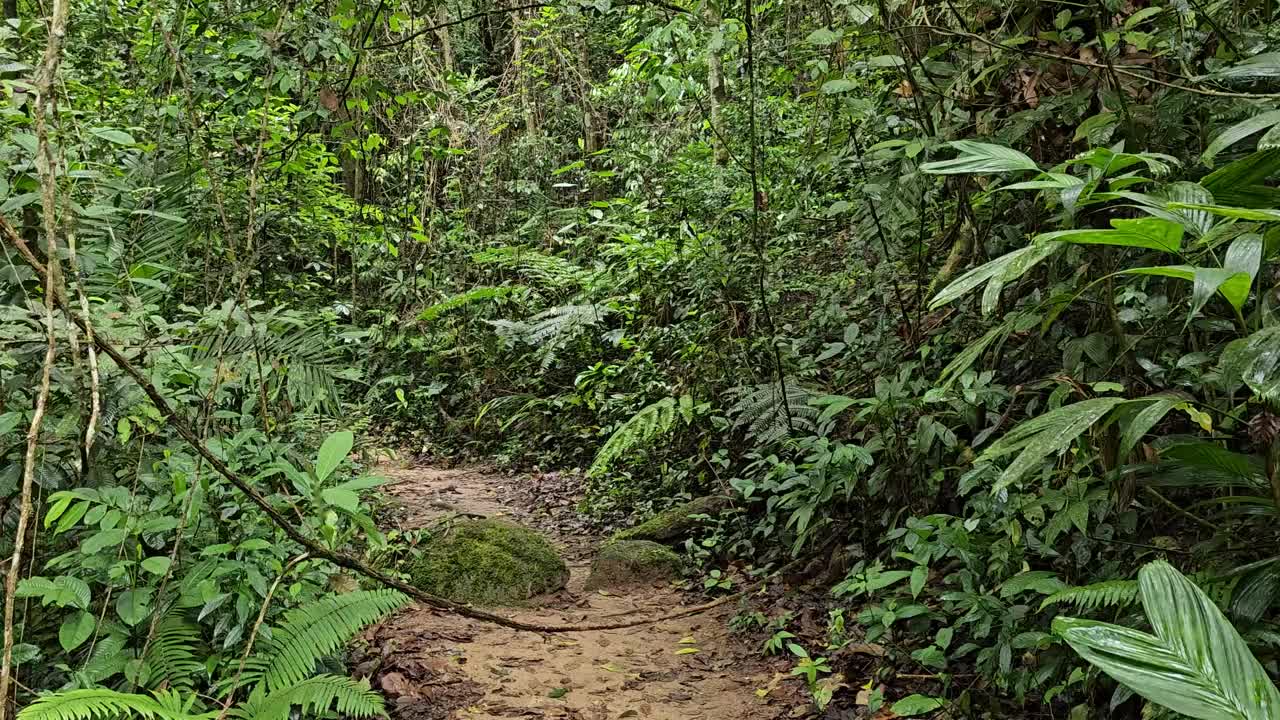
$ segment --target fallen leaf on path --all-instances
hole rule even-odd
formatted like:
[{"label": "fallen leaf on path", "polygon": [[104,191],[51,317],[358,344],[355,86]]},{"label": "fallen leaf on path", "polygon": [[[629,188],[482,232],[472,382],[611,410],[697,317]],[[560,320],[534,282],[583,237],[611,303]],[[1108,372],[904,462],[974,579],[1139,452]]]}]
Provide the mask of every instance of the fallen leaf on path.
[{"label": "fallen leaf on path", "polygon": [[678,655],[686,655],[695,654],[701,651],[697,647],[686,647],[678,650],[673,654]]},{"label": "fallen leaf on path", "polygon": [[548,697],[555,699],[563,698],[569,691],[568,688],[562,687],[557,687],[548,692]]},{"label": "fallen leaf on path", "polygon": [[766,686],[755,690],[756,697],[765,698],[779,686],[781,682],[789,676],[775,672],[772,678]]},{"label": "fallen leaf on path", "polygon": [[686,645],[690,645],[695,644],[695,640],[693,636],[686,636],[678,641],[678,644]]}]

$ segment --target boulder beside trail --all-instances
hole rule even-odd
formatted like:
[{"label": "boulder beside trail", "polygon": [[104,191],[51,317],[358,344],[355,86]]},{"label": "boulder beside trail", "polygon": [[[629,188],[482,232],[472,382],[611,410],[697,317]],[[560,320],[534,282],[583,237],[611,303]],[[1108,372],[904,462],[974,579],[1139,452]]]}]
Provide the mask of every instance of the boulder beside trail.
[{"label": "boulder beside trail", "polygon": [[698,498],[675,506],[632,528],[615,533],[611,540],[644,540],[667,543],[685,538],[699,527],[700,522],[690,516],[705,515],[715,516],[730,506],[731,500],[728,496],[712,495]]},{"label": "boulder beside trail", "polygon": [[607,542],[600,548],[592,564],[590,574],[586,582],[586,589],[613,588],[673,579],[679,576],[683,569],[683,561],[681,557],[665,545],[645,540],[617,540]]},{"label": "boulder beside trail", "polygon": [[512,523],[491,519],[467,519],[455,522],[441,530],[425,543],[421,555],[410,567],[411,582],[420,589],[459,602],[487,605],[520,603],[536,595],[557,590],[565,586],[569,577],[568,567],[551,543],[536,532]]}]

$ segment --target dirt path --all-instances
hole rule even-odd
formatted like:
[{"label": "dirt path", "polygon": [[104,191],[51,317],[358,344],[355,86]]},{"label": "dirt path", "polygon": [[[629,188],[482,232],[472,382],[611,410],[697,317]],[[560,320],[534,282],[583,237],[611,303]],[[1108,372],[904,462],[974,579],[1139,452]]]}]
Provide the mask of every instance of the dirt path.
[{"label": "dirt path", "polygon": [[[727,620],[735,611],[730,604],[697,616],[621,630],[547,635],[514,631],[419,608],[403,613],[368,632],[362,671],[387,693],[393,718],[417,719],[564,718],[587,720],[642,718],[681,720],[762,720],[790,716],[795,701],[780,689],[763,698],[756,696],[785,666],[771,666],[729,634]],[[566,589],[534,600],[530,607],[505,609],[504,613],[526,620],[560,625],[662,615],[686,604],[680,593],[668,587],[643,587],[619,593],[586,591],[583,587],[597,539],[588,533],[574,512],[572,492],[556,475],[504,475],[479,469],[383,468],[380,473],[394,481],[388,488],[401,504],[393,514],[401,528],[420,527],[454,511],[507,518],[542,531],[563,549],[572,577]]]}]

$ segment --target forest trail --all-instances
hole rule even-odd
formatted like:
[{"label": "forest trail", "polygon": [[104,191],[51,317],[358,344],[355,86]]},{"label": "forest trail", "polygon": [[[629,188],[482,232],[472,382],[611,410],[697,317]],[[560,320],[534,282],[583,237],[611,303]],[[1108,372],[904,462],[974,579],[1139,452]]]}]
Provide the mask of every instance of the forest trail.
[{"label": "forest trail", "polygon": [[[356,652],[356,668],[386,693],[393,718],[420,720],[522,718],[700,720],[764,720],[792,715],[793,708],[807,704],[790,698],[793,682],[782,682],[788,665],[762,659],[758,651],[731,635],[726,621],[735,612],[731,603],[698,615],[625,629],[546,635],[507,629],[418,607],[402,613],[363,634],[368,646]],[[623,591],[587,591],[584,585],[599,537],[590,533],[576,512],[573,485],[556,474],[508,475],[478,468],[382,467],[378,473],[393,481],[385,487],[398,503],[391,513],[396,528],[421,528],[456,512],[504,518],[541,531],[561,549],[572,574],[566,589],[533,599],[527,607],[499,609],[501,613],[526,621],[553,624],[586,624],[662,615],[689,604],[675,588],[648,585]],[[762,699],[755,691],[768,687],[775,688]]]}]

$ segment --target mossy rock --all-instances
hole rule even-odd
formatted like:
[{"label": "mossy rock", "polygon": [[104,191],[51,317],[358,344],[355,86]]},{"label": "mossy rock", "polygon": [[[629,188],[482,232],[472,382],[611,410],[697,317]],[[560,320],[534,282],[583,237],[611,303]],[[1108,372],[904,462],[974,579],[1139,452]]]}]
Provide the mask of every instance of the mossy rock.
[{"label": "mossy rock", "polygon": [[700,526],[700,521],[690,517],[694,515],[706,515],[715,516],[728,507],[731,499],[725,496],[713,495],[701,497],[673,507],[658,514],[649,520],[632,528],[618,532],[611,539],[616,541],[627,540],[647,540],[657,542],[669,542],[682,539],[692,534]]},{"label": "mossy rock", "polygon": [[456,522],[426,544],[420,557],[409,570],[412,583],[422,590],[460,602],[488,605],[518,603],[537,595],[563,588],[569,577],[568,568],[551,543],[535,532],[511,523],[490,519],[469,519]]},{"label": "mossy rock", "polygon": [[591,572],[586,583],[587,589],[620,587],[663,580],[669,580],[679,576],[683,569],[683,559],[668,547],[655,542],[644,540],[609,541],[601,547],[591,567]]}]

